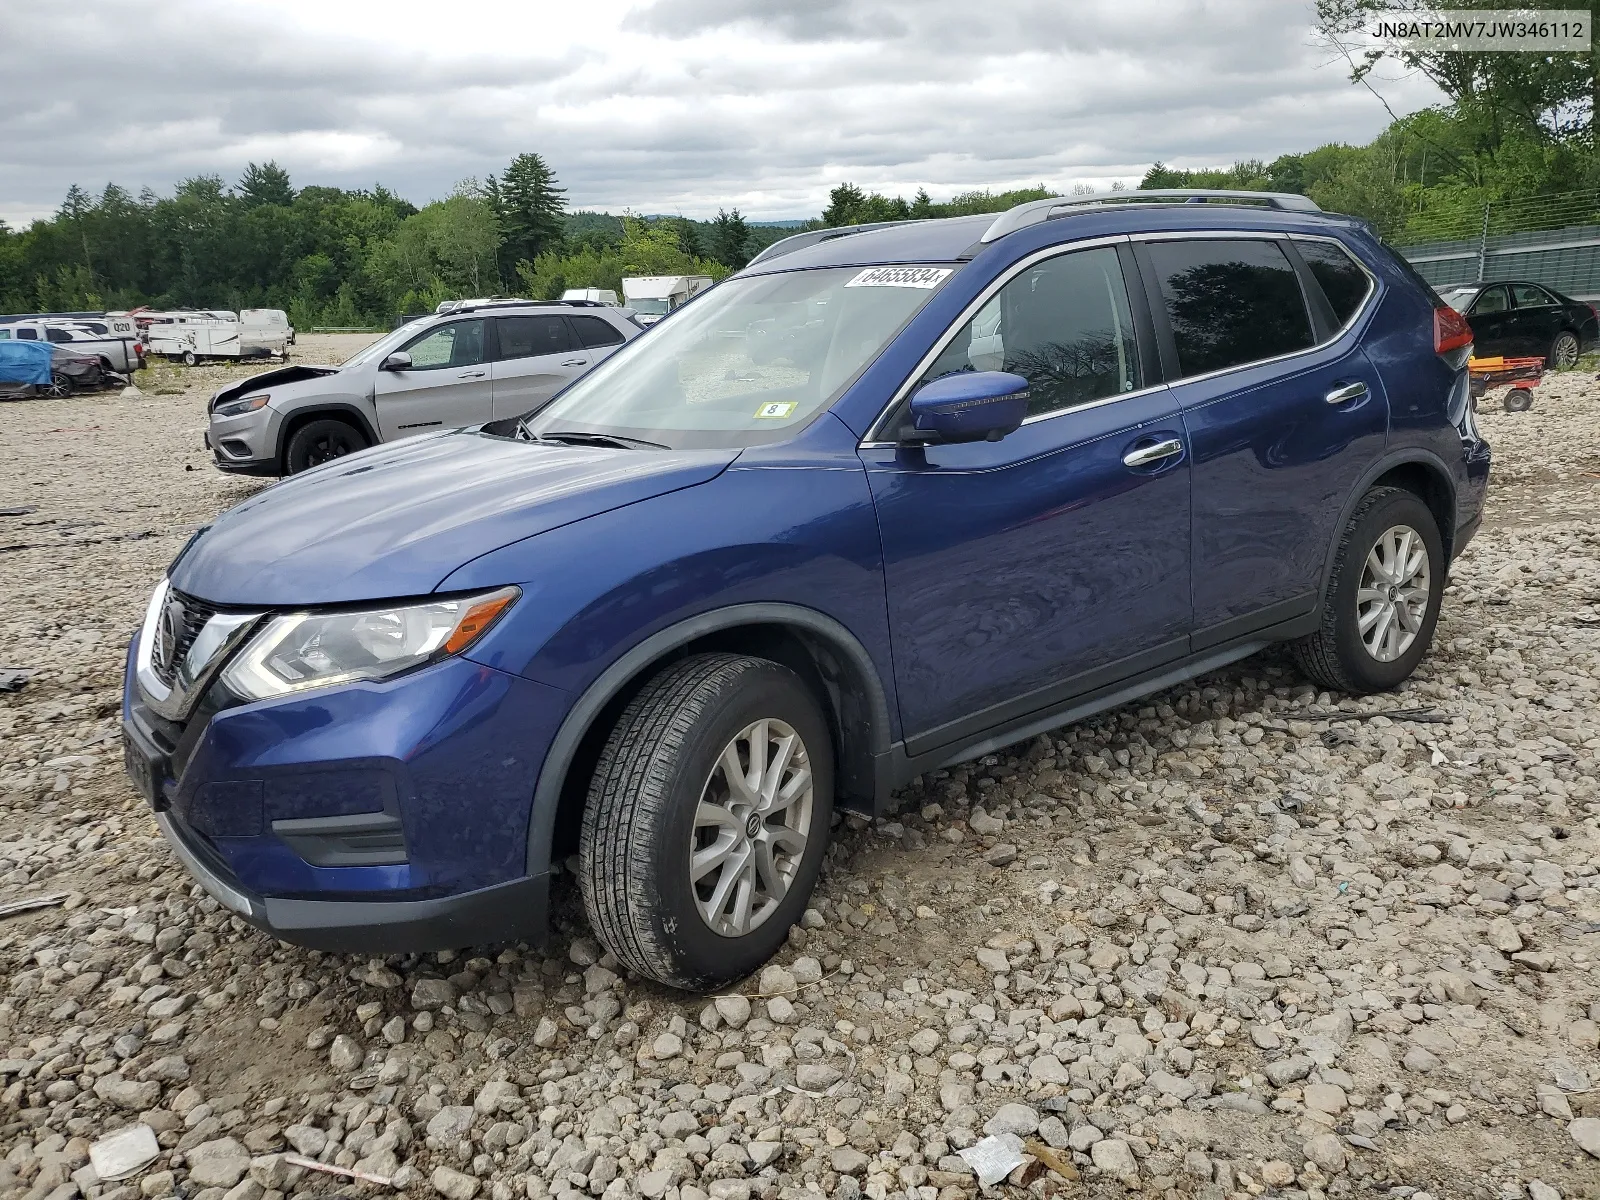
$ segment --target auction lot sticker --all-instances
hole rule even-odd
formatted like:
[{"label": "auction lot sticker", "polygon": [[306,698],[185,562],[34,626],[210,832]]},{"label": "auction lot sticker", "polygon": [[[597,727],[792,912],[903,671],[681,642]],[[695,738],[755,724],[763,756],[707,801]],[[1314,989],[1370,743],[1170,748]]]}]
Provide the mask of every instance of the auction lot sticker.
[{"label": "auction lot sticker", "polygon": [[771,402],[760,405],[754,416],[759,419],[787,419],[798,406],[798,402]]},{"label": "auction lot sticker", "polygon": [[930,289],[937,287],[953,270],[946,268],[918,267],[880,267],[865,269],[843,286],[848,287],[885,286]]}]

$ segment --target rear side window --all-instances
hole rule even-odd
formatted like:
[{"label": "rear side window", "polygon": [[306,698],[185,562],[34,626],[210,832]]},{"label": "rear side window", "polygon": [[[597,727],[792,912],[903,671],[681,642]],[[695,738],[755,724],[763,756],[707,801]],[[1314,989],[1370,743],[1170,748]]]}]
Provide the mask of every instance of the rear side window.
[{"label": "rear side window", "polygon": [[1003,287],[956,336],[922,378],[920,384],[956,372],[1001,370],[1021,375],[1029,380],[1029,416],[1037,416],[1067,410],[1136,389],[1140,384],[1138,359],[1129,304],[1117,251],[1108,247],[1063,254],[1028,267]]},{"label": "rear side window", "polygon": [[1189,377],[1275,357],[1313,346],[1314,336],[1297,275],[1282,249],[1274,241],[1208,239],[1191,241],[1155,241],[1147,244],[1175,341],[1182,376]]},{"label": "rear side window", "polygon": [[576,315],[568,318],[583,348],[596,348],[619,344],[625,340],[623,334],[607,321],[599,317],[583,315]]},{"label": "rear side window", "polygon": [[1520,309],[1548,306],[1555,303],[1554,299],[1540,288],[1533,285],[1519,284],[1513,284],[1511,289],[1516,307]]},{"label": "rear side window", "polygon": [[564,320],[560,315],[502,317],[497,319],[501,359],[505,360],[568,352],[573,349],[569,333]]},{"label": "rear side window", "polygon": [[1343,248],[1330,242],[1297,240],[1295,244],[1332,308],[1339,325],[1344,326],[1359,310],[1371,287],[1371,281],[1366,273]]}]

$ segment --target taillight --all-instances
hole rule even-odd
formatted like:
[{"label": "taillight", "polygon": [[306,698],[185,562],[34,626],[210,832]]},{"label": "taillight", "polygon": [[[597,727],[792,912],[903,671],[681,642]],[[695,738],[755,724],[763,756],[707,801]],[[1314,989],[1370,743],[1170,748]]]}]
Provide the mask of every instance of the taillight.
[{"label": "taillight", "polygon": [[1600,322],[1600,306],[1596,306],[1593,302],[1587,305],[1596,318],[1597,322]]},{"label": "taillight", "polygon": [[1434,309],[1434,332],[1436,353],[1442,355],[1471,345],[1473,341],[1473,331],[1464,316],[1448,305],[1440,305]]}]

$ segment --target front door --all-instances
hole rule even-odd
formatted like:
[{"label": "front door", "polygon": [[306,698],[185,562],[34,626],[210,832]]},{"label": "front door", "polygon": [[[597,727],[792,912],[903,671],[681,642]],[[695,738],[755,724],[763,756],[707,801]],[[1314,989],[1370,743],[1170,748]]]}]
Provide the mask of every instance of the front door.
[{"label": "front door", "polygon": [[573,338],[564,315],[556,314],[496,317],[500,355],[492,368],[494,395],[493,405],[495,420],[502,420],[526,414],[540,406],[589,366],[589,357]]},{"label": "front door", "polygon": [[[1345,501],[1387,444],[1388,407],[1381,380],[1350,330],[1339,336],[1335,328],[1352,320],[1368,292],[1367,276],[1346,254],[1344,272],[1325,260],[1303,277],[1277,240],[1220,237],[1153,241],[1140,246],[1173,396],[1181,406],[1191,448],[1194,499],[1193,574],[1194,619],[1193,650],[1201,651],[1301,617],[1317,607],[1325,562]],[[1318,278],[1335,281],[1354,272],[1357,286],[1325,289]],[[1319,242],[1318,247],[1344,254],[1334,243]],[[1318,292],[1334,291],[1325,308]]]},{"label": "front door", "polygon": [[1517,354],[1513,314],[1510,307],[1508,292],[1504,285],[1493,285],[1481,291],[1467,312],[1468,319],[1474,335],[1474,354],[1480,357],[1513,355]]},{"label": "front door", "polygon": [[1183,657],[1189,623],[1190,484],[1186,441],[1175,405],[1165,389],[1145,387],[1124,269],[1126,252],[1105,246],[1058,254],[1023,267],[972,319],[955,330],[918,385],[954,371],[1003,369],[1026,376],[1031,384],[1028,422],[1000,441],[930,447],[863,446],[882,537],[893,655],[908,752],[921,755],[1043,711],[1123,677]]},{"label": "front door", "polygon": [[380,435],[385,442],[442,429],[487,423],[493,416],[492,384],[486,353],[486,319],[476,318],[456,321],[426,330],[399,349],[412,359],[409,369],[397,371],[378,370],[374,388]]}]

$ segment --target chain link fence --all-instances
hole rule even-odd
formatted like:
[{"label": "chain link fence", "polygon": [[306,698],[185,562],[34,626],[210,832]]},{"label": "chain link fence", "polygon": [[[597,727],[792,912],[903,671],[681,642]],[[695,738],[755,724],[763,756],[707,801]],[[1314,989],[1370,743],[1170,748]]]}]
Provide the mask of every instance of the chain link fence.
[{"label": "chain link fence", "polygon": [[1407,228],[1413,238],[1419,232],[1431,236],[1396,248],[1435,288],[1494,280],[1515,280],[1541,283],[1580,300],[1600,299],[1600,191],[1591,190],[1485,204],[1445,204],[1412,218]]}]

